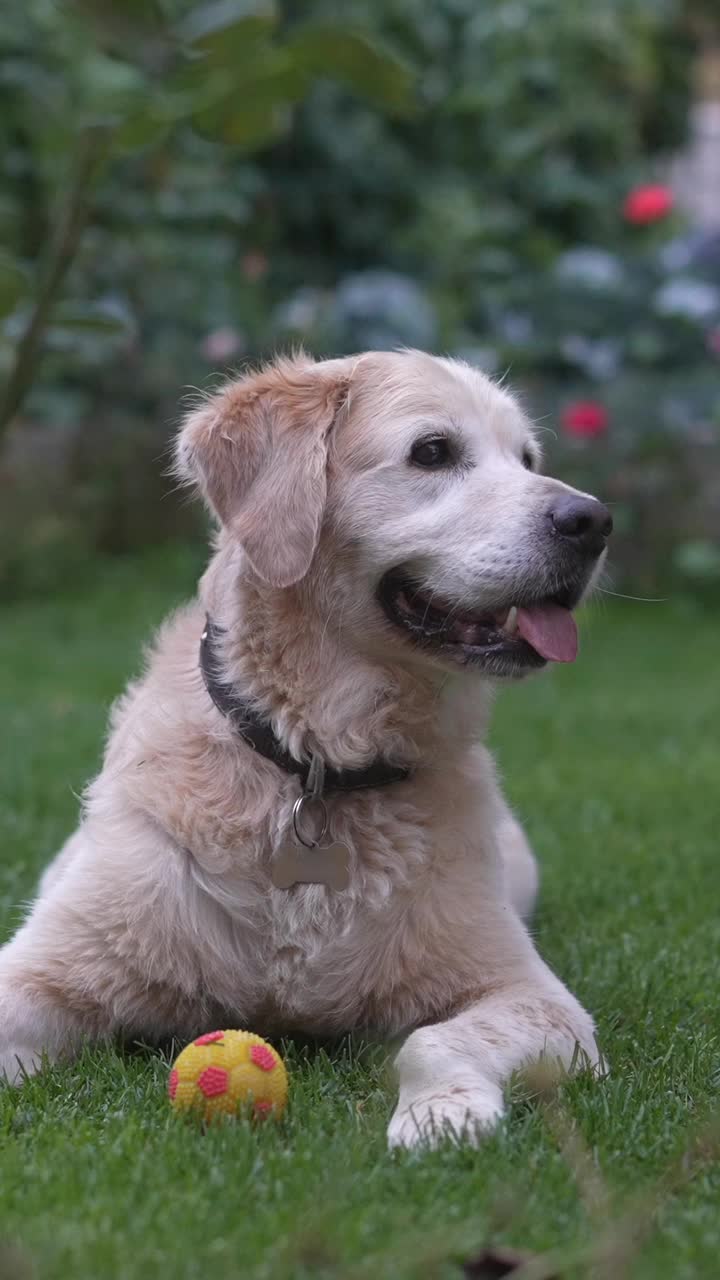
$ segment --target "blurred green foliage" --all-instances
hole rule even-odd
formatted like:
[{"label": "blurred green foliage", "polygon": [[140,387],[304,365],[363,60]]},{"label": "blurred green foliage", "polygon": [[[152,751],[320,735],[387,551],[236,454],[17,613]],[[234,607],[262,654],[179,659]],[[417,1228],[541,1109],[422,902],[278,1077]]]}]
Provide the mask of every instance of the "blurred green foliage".
[{"label": "blurred green foliage", "polygon": [[[163,283],[163,250],[151,239],[201,221],[207,233],[246,224],[257,184],[245,170],[245,155],[276,140],[288,127],[291,107],[304,99],[317,73],[333,76],[388,111],[406,112],[412,107],[411,76],[401,62],[343,23],[303,21],[285,32],[273,0],[214,0],[201,6],[166,0],[149,3],[88,0],[61,8],[50,0],[33,0],[2,27],[0,97],[6,177],[0,223],[6,251],[0,263],[0,295],[4,316],[2,361],[10,383],[0,409],[0,427],[17,413],[33,380],[41,344],[61,352],[63,370],[72,368],[72,357],[92,363],[100,339],[99,360],[109,340],[124,344],[141,334],[148,296]],[[186,245],[174,241],[170,270],[187,272]],[[138,287],[138,273],[158,266],[159,277]],[[67,293],[78,300],[61,308],[57,305],[67,275]]]},{"label": "blurred green foliage", "polygon": [[[591,8],[553,0],[345,0],[341,12],[327,0],[213,0],[123,0],[27,1],[22,10],[0,2],[0,143],[4,164],[0,204],[0,371],[8,382],[4,414],[10,429],[0,459],[0,583],[8,590],[44,587],[80,567],[88,549],[122,550],[187,528],[188,511],[166,495],[162,454],[183,386],[206,382],[209,374],[297,339],[321,353],[404,342],[450,349],[526,385],[531,405],[557,419],[559,405],[573,395],[610,400],[612,430],[600,441],[570,441],[567,464],[588,485],[619,493],[630,543],[643,549],[625,562],[630,573],[651,584],[667,561],[667,544],[638,512],[649,507],[642,458],[690,495],[695,481],[686,460],[717,427],[708,338],[719,321],[710,298],[702,315],[656,305],[663,288],[677,279],[697,285],[698,271],[663,258],[663,243],[681,227],[633,228],[622,221],[623,196],[683,141],[693,44],[682,0],[601,0]],[[715,533],[703,526],[690,537],[711,552],[675,557],[678,574],[701,562],[706,581]],[[605,283],[578,268],[577,251],[607,254]]]}]

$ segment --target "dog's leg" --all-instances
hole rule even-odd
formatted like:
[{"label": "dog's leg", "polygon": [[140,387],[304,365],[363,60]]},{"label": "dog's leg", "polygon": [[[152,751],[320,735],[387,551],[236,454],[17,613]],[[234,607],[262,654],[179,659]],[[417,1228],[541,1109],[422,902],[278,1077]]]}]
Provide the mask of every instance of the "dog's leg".
[{"label": "dog's leg", "polygon": [[[432,1145],[446,1136],[477,1142],[498,1120],[503,1112],[503,1089],[517,1069],[542,1059],[561,1070],[598,1066],[598,1055],[592,1019],[530,947],[529,962],[520,973],[512,960],[504,979],[486,986],[487,994],[462,999],[455,1005],[461,1010],[445,1021],[419,1028],[410,1035],[396,1058],[400,1097],[387,1134],[391,1146],[411,1147],[424,1143]],[[508,947],[517,941],[521,953],[530,944],[520,922],[514,917],[519,937],[505,939]]]},{"label": "dog's leg", "polygon": [[[62,869],[47,880],[20,930],[0,952],[0,1078],[16,1083],[39,1068],[44,1057],[51,1061],[73,1056],[84,1041],[106,1041],[118,1034],[146,1037],[190,1034],[216,1011],[207,979],[200,970],[204,957],[212,973],[223,972],[222,957],[232,930],[220,908],[197,890],[186,859],[145,819],[125,816],[123,826],[125,843],[99,842],[83,827],[64,852]],[[194,947],[191,921],[203,946]]]},{"label": "dog's leg", "polygon": [[502,858],[506,892],[510,901],[522,919],[528,920],[532,914],[537,896],[539,881],[537,863],[522,826],[514,816],[505,802],[501,800],[500,818],[496,826],[496,837]]},{"label": "dog's leg", "polygon": [[51,1062],[70,1054],[81,1042],[83,1034],[59,1008],[52,1008],[48,1003],[37,1000],[31,992],[12,988],[0,989],[0,1022],[3,1026],[0,1041],[0,1084],[20,1084],[22,1080],[38,1071],[44,1060]]},{"label": "dog's leg", "polygon": [[33,954],[34,931],[26,925],[19,935],[0,952],[0,1083],[19,1084],[26,1075],[34,1074],[40,1067],[44,1058],[53,1061],[76,1050],[85,1035],[97,1033],[97,1019],[82,1018],[63,993],[61,975],[58,971],[57,982],[45,962],[41,937],[37,938],[37,952]]},{"label": "dog's leg", "polygon": [[[0,949],[0,1082],[18,1083],[39,1069],[44,1058],[50,1062],[73,1055],[85,1039],[101,1039],[112,1034],[118,1025],[113,1016],[113,967],[111,953],[112,913],[120,893],[116,886],[98,879],[87,868],[91,850],[82,826],[68,840],[42,878],[33,908],[13,938]],[[114,966],[122,975],[124,966]]]},{"label": "dog's leg", "polygon": [[82,849],[82,831],[78,830],[71,835],[53,859],[45,869],[41,877],[38,887],[38,896],[45,896],[63,873],[68,869],[75,854]]}]

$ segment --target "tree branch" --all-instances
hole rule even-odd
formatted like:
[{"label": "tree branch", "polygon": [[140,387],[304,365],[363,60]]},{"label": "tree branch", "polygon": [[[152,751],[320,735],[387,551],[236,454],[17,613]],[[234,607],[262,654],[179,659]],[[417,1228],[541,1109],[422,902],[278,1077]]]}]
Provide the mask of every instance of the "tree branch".
[{"label": "tree branch", "polygon": [[75,164],[75,169],[59,219],[55,236],[50,246],[44,272],[27,325],[18,345],[0,410],[0,435],[5,431],[21,406],[33,382],[41,353],[40,347],[54,305],[67,272],[75,258],[90,210],[90,195],[95,175],[106,153],[109,133],[107,129],[96,128],[83,132]]}]

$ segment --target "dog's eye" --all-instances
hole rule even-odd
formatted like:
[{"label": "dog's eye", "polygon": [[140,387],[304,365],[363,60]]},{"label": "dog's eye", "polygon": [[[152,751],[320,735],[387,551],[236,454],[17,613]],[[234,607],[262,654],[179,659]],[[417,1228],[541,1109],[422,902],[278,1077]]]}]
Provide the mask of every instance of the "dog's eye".
[{"label": "dog's eye", "polygon": [[440,436],[436,437],[425,438],[415,442],[411,450],[410,461],[416,465],[428,468],[437,468],[448,465],[452,460],[450,444],[446,437]]},{"label": "dog's eye", "polygon": [[522,463],[525,468],[531,471],[535,469],[535,457],[529,449],[525,449],[522,454]]}]

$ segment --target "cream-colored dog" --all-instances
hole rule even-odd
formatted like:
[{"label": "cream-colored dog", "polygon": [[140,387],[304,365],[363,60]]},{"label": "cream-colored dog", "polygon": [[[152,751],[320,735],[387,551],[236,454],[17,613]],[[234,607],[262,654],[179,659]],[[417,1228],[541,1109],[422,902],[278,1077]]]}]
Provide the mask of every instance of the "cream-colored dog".
[{"label": "cream-colored dog", "polygon": [[[246,1025],[263,1033],[337,1033],[360,1029],[407,1037],[398,1055],[399,1100],[388,1131],[391,1144],[410,1145],[450,1132],[472,1138],[493,1124],[503,1111],[503,1088],[514,1070],[544,1055],[568,1067],[598,1061],[592,1020],[538,955],[523,923],[537,890],[534,859],[500,791],[484,738],[494,685],[575,653],[574,608],[601,563],[611,519],[599,502],[537,473],[538,449],[531,427],[511,396],[465,364],[413,352],[372,354],[317,363],[301,356],[232,383],[189,416],[178,439],[178,471],[202,490],[220,526],[215,549],[196,602],[176,613],[160,630],[144,673],[115,706],[103,769],[88,790],[82,823],[48,870],[27,920],[0,954],[0,1074],[12,1081],[74,1051],[86,1038],[189,1036],[220,1025]],[[328,816],[327,859],[345,857],[346,888],[311,882],[277,888],[276,860],[292,851],[302,880],[304,852],[291,835],[305,781],[297,775],[312,758],[330,781],[302,818],[306,843],[320,839],[320,817]],[[275,758],[249,744],[241,718],[217,699],[218,686],[272,742]],[[217,682],[209,685],[197,654],[207,615],[211,621]],[[340,769],[349,786],[334,788]]]}]

